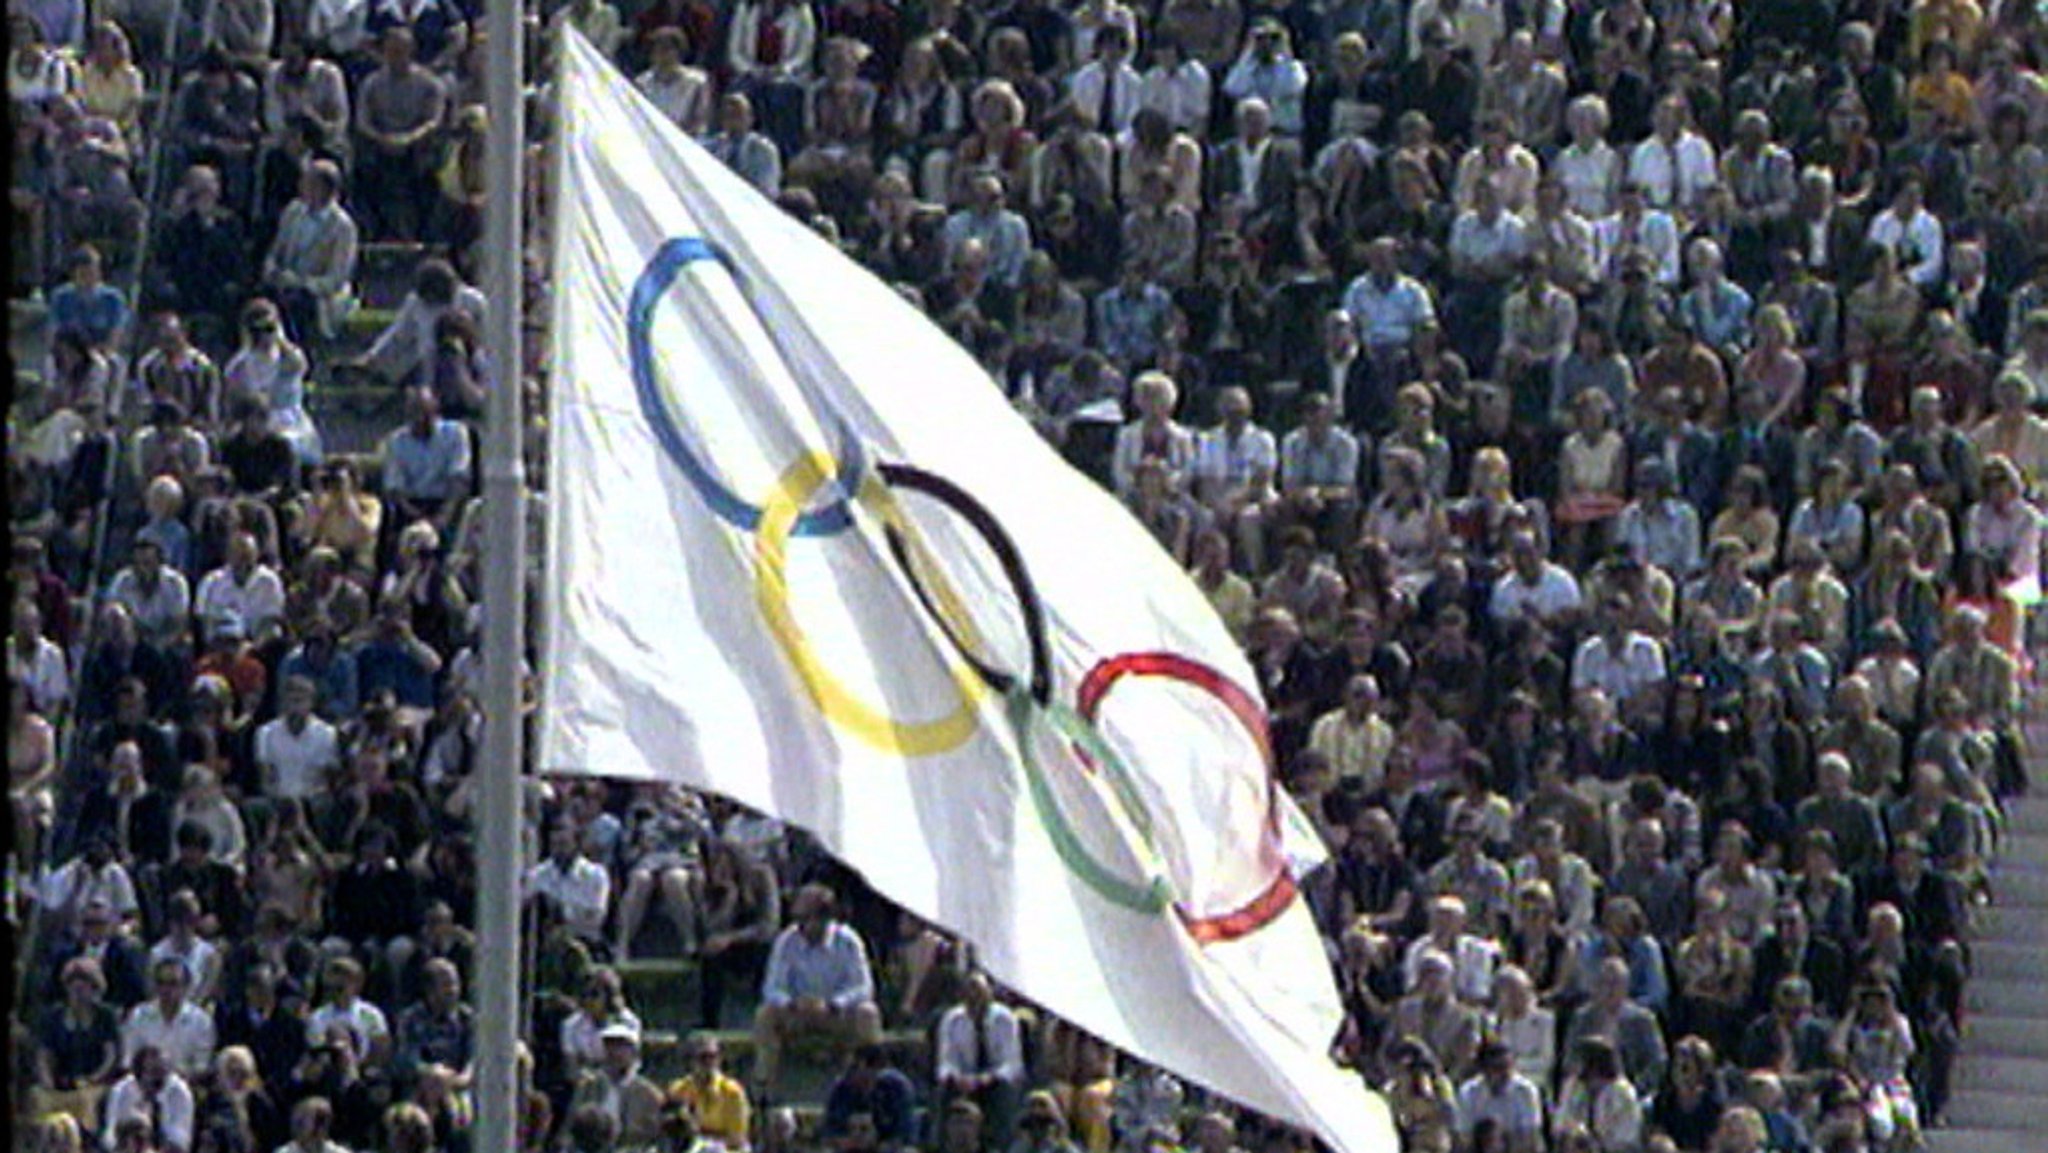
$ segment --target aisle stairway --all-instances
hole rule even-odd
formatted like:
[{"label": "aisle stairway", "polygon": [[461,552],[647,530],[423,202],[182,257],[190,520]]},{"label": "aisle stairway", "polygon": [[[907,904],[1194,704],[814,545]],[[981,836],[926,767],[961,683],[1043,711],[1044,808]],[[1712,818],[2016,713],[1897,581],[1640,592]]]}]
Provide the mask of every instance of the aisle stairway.
[{"label": "aisle stairway", "polygon": [[1967,992],[1968,1012],[1947,1127],[1931,1133],[1932,1153],[2021,1153],[2048,1148],[2048,720],[2037,700],[2027,738],[2033,753],[2033,794],[2010,807],[2008,831],[1992,873],[1996,904],[1980,913],[1980,928],[1973,948],[1974,970]]}]

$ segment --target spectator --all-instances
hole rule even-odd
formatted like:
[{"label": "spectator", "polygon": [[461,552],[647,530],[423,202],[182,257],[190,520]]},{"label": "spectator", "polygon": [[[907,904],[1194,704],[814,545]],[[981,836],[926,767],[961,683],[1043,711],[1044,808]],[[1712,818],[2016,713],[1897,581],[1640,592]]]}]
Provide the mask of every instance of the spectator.
[{"label": "spectator", "polygon": [[[342,187],[341,169],[331,161],[322,159],[307,164],[299,181],[299,195],[284,211],[263,267],[263,283],[278,299],[292,334],[302,341],[332,339],[353,304],[353,283],[358,253],[358,232],[355,220],[338,202]],[[261,323],[251,324],[252,312],[244,311],[244,325],[255,331]]]},{"label": "spectator", "polygon": [[814,885],[799,892],[791,907],[793,923],[778,936],[769,957],[762,995],[762,1007],[756,1019],[757,1081],[772,1088],[776,1083],[781,1051],[794,1036],[823,1034],[842,1043],[874,1044],[880,1034],[880,1017],[864,944],[849,925],[834,918],[836,898],[829,888]]},{"label": "spectator", "polygon": [[689,1064],[687,1073],[667,1086],[666,1098],[671,1107],[678,1106],[694,1121],[698,1132],[728,1149],[743,1153],[751,1144],[750,1106],[746,1088],[720,1068],[722,1054],[718,1039],[707,1033],[698,1033],[687,1040],[685,1048]]},{"label": "spectator", "polygon": [[659,1133],[662,1092],[640,1072],[640,1036],[637,1028],[620,1022],[606,1025],[598,1034],[604,1050],[601,1066],[585,1072],[577,1084],[572,1105],[572,1116],[584,1108],[598,1109],[616,1126],[620,1140],[636,1146],[648,1143]]},{"label": "spectator", "polygon": [[[145,1051],[161,1059],[172,1070],[191,1082],[209,1075],[216,1044],[215,1025],[207,1012],[188,998],[193,984],[185,963],[176,957],[160,957],[149,964],[154,997],[132,1008],[121,1028],[123,1064],[140,1074],[148,1063]],[[114,1117],[125,1116],[114,1108],[119,1102],[110,1099],[107,1112]]]},{"label": "spectator", "polygon": [[190,1149],[194,1131],[196,1105],[190,1079],[181,1072],[162,1051],[153,1046],[145,1046],[135,1052],[127,1063],[130,1073],[116,1083],[108,1093],[103,1110],[105,1117],[102,1142],[104,1149],[128,1151],[139,1147],[131,1141],[123,1145],[118,1136],[133,1120],[139,1122],[150,1143],[172,1150]]},{"label": "spectator", "polygon": [[[424,224],[424,207],[431,202],[434,142],[443,122],[448,98],[444,81],[416,61],[415,20],[410,27],[394,24],[379,35],[379,69],[360,83],[355,104],[356,130],[363,141],[354,176],[358,202],[370,208],[369,231],[379,239],[417,240]],[[426,45],[429,60],[435,59],[435,44]]]},{"label": "spectator", "polygon": [[463,425],[440,415],[438,399],[431,389],[415,388],[407,391],[408,422],[389,436],[385,442],[382,496],[405,525],[424,518],[442,525],[452,524],[460,499],[467,495],[470,483],[471,435]]}]

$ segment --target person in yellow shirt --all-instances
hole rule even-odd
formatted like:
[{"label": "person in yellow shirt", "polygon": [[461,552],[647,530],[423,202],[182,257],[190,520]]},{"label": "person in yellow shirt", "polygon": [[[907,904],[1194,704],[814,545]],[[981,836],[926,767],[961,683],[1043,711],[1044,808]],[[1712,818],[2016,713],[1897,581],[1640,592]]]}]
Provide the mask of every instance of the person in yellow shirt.
[{"label": "person in yellow shirt", "polygon": [[1951,42],[1962,57],[1970,55],[1976,44],[1984,23],[1983,8],[1974,0],[1920,0],[1912,6],[1910,14],[1908,52],[1913,59],[1920,59],[1925,48],[1935,40],[1945,39]]},{"label": "person in yellow shirt", "polygon": [[703,1137],[718,1141],[733,1153],[745,1153],[749,1146],[751,1106],[746,1091],[739,1081],[721,1070],[722,1053],[718,1040],[707,1034],[696,1034],[686,1042],[690,1071],[667,1086],[666,1097],[669,1105],[687,1108],[696,1121],[697,1130]]}]

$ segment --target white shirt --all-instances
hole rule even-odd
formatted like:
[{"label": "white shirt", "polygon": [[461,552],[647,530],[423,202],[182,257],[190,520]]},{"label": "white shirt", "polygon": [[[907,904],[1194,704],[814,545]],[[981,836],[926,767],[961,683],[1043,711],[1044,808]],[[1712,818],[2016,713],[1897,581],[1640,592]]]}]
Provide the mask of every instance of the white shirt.
[{"label": "white shirt", "polygon": [[1496,581],[1490,600],[1491,613],[1498,619],[1505,621],[1527,616],[1540,622],[1566,611],[1577,609],[1582,604],[1582,593],[1576,580],[1569,571],[1552,562],[1544,562],[1535,583],[1528,582],[1512,570]]},{"label": "white shirt", "polygon": [[309,716],[302,731],[294,733],[285,717],[279,717],[262,725],[256,734],[255,759],[264,772],[266,790],[274,797],[308,800],[325,789],[324,773],[340,763],[338,733],[332,725],[316,716]]},{"label": "white shirt", "polygon": [[1497,1094],[1489,1085],[1484,1076],[1473,1076],[1458,1089],[1456,1105],[1457,1129],[1462,1138],[1469,1139],[1479,1120],[1494,1119],[1509,1136],[1510,1147],[1515,1146],[1517,1137],[1534,1137],[1537,1149],[1542,1147],[1543,1104],[1541,1091],[1527,1077],[1512,1072],[1507,1082]]},{"label": "white shirt", "polygon": [[1631,151],[1628,173],[1629,178],[1643,185],[1648,203],[1655,207],[1683,212],[1696,211],[1706,190],[1720,182],[1713,146],[1696,133],[1686,129],[1675,142],[1667,143],[1654,133]]},{"label": "white shirt", "polygon": [[360,1061],[367,1057],[373,1044],[391,1036],[388,1019],[379,1007],[358,997],[345,1006],[327,1003],[314,1010],[308,1018],[307,1035],[309,1046],[325,1042],[331,1027],[338,1024],[346,1030],[353,1046],[356,1059]]},{"label": "white shirt", "polygon": [[991,1002],[982,1020],[983,1043],[978,1054],[974,1024],[965,1005],[955,1005],[943,1014],[937,1028],[936,1078],[942,1084],[950,1079],[990,1072],[1003,1082],[1020,1083],[1024,1073],[1018,1024],[1012,1009],[998,1002]]},{"label": "white shirt", "polygon": [[203,629],[210,635],[219,618],[232,613],[239,618],[253,639],[282,618],[286,603],[284,587],[276,572],[267,565],[257,564],[245,579],[238,581],[230,567],[224,565],[207,574],[202,580],[195,598],[194,611]]},{"label": "white shirt", "polygon": [[[194,1136],[195,1103],[188,1082],[175,1071],[171,1071],[157,1096],[158,1112],[158,1140],[165,1145],[189,1150]],[[147,1094],[138,1078],[132,1074],[123,1078],[109,1093],[103,1105],[104,1123],[100,1142],[103,1149],[112,1150],[116,1147],[115,1136],[121,1121],[134,1116],[149,1117],[151,1111]]]},{"label": "white shirt", "polygon": [[129,919],[139,914],[139,905],[133,881],[123,866],[113,861],[96,873],[81,856],[72,860],[44,877],[40,889],[40,901],[45,911],[75,918],[93,900],[104,900],[117,918]]},{"label": "white shirt", "polygon": [[1110,83],[1111,73],[1103,60],[1092,60],[1075,71],[1068,82],[1068,92],[1075,110],[1086,124],[1112,137],[1126,130],[1143,103],[1145,80],[1127,61],[1115,65],[1110,124],[1104,125],[1095,123],[1102,106],[1105,84]]},{"label": "white shirt", "polygon": [[1198,134],[1205,132],[1210,115],[1213,87],[1209,73],[1200,61],[1189,59],[1170,71],[1156,65],[1143,74],[1139,107],[1155,109],[1163,114],[1174,128]]},{"label": "white shirt", "polygon": [[136,1054],[142,1047],[155,1047],[161,1051],[173,1070],[189,1078],[201,1078],[209,1073],[216,1042],[215,1027],[210,1014],[184,1000],[168,1018],[152,998],[131,1009],[122,1027],[122,1058],[125,1065],[132,1065]]},{"label": "white shirt", "polygon": [[1571,681],[1574,691],[1589,687],[1601,688],[1616,705],[1626,702],[1638,693],[1661,685],[1667,677],[1663,652],[1657,642],[1642,634],[1631,632],[1624,639],[1619,653],[1614,652],[1604,636],[1595,634],[1582,642],[1574,656]]},{"label": "white shirt", "polygon": [[579,936],[593,940],[601,939],[610,895],[610,878],[604,868],[579,854],[565,870],[552,857],[529,869],[526,876],[525,892],[527,897],[546,896],[554,902],[562,913],[569,928]]},{"label": "white shirt", "polygon": [[[1494,978],[1501,959],[1501,947],[1491,939],[1466,933],[1457,938],[1453,963],[1453,989],[1456,996],[1469,1004],[1484,1005],[1491,1000]],[[1442,951],[1430,935],[1426,934],[1410,944],[1404,958],[1404,987],[1410,991],[1415,988],[1420,960],[1427,951]]]},{"label": "white shirt", "polygon": [[189,583],[182,572],[165,565],[159,568],[159,577],[153,589],[145,590],[134,568],[123,568],[108,586],[107,596],[110,601],[122,604],[128,609],[143,639],[159,644],[182,637],[187,627],[191,608],[191,592]]},{"label": "white shirt", "polygon": [[1887,208],[1873,219],[1867,233],[1869,241],[1894,251],[1907,278],[1923,289],[1934,288],[1942,278],[1944,263],[1944,230],[1939,220],[1923,208],[1916,211],[1910,220],[1901,220],[1895,209]]},{"label": "white shirt", "polygon": [[69,699],[71,688],[67,661],[61,649],[46,637],[38,637],[31,655],[20,657],[17,645],[8,644],[9,673],[20,678],[29,700],[41,714],[54,717]]},{"label": "white shirt", "polygon": [[1234,439],[1223,426],[1201,432],[1197,443],[1194,471],[1197,478],[1227,492],[1248,483],[1253,474],[1261,470],[1269,477],[1277,477],[1277,443],[1271,431],[1248,422]]},{"label": "white shirt", "polygon": [[1679,238],[1675,223],[1669,213],[1647,208],[1632,225],[1617,212],[1594,222],[1593,229],[1598,267],[1609,280],[1618,280],[1622,273],[1622,258],[1630,248],[1641,248],[1651,257],[1653,278],[1659,285],[1672,286],[1678,284],[1680,277]]}]

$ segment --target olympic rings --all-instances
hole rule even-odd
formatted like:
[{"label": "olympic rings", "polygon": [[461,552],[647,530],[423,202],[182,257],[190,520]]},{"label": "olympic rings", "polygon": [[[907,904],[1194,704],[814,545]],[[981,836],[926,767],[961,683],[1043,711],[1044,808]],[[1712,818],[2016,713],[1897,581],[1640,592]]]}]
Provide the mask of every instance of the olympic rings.
[{"label": "olympic rings", "polygon": [[[1018,599],[1030,653],[1029,696],[1041,706],[1051,705],[1051,660],[1042,604],[1015,542],[992,513],[980,501],[949,480],[913,466],[882,462],[878,470],[885,483],[923,493],[956,512],[982,536],[997,558]],[[1016,687],[1016,676],[993,669],[949,626],[944,615],[936,611],[907,553],[904,536],[891,527],[888,538],[890,546],[919,600],[939,620],[963,658],[998,692],[1007,693]]]},{"label": "olympic rings", "polygon": [[[1061,861],[1081,881],[1109,903],[1137,913],[1159,914],[1174,906],[1169,880],[1159,871],[1143,882],[1133,882],[1120,876],[1092,854],[1064,814],[1033,742],[1031,729],[1033,718],[1044,718],[1056,732],[1087,752],[1088,756],[1111,769],[1113,778],[1129,778],[1121,758],[1095,728],[1073,711],[1060,706],[1040,707],[1026,694],[1014,692],[1008,695],[1009,717],[1014,727],[1028,788],[1041,823]],[[1148,856],[1153,855],[1149,820],[1134,823]],[[1126,818],[1137,818],[1144,810],[1126,806]]]},{"label": "olympic rings", "polygon": [[[777,329],[761,317],[744,278],[725,253],[700,236],[668,239],[655,253],[632,287],[627,313],[627,335],[630,367],[637,398],[655,437],[714,514],[743,532],[757,532],[764,518],[764,510],[743,500],[720,480],[691,445],[669,409],[656,373],[651,338],[653,311],[681,273],[692,264],[709,261],[727,270],[773,342]],[[851,501],[861,485],[866,464],[861,441],[844,420],[835,417],[842,455],[834,486],[838,495],[830,504],[797,515],[789,533],[805,537],[837,535],[852,526]]]},{"label": "olympic rings", "polygon": [[[963,746],[980,729],[982,704],[991,690],[1004,697],[1033,805],[1058,857],[1078,879],[1111,904],[1148,915],[1173,910],[1194,939],[1204,944],[1241,938],[1278,919],[1297,894],[1280,851],[1278,792],[1271,775],[1272,754],[1263,709],[1252,695],[1202,663],[1172,653],[1127,653],[1101,662],[1081,681],[1073,708],[1056,702],[1045,609],[1015,542],[986,505],[945,477],[905,463],[878,462],[871,468],[861,438],[840,414],[821,404],[841,446],[837,464],[820,451],[806,452],[779,477],[773,494],[761,505],[749,504],[730,489],[691,446],[659,386],[651,342],[653,312],[678,276],[692,264],[709,261],[727,270],[788,365],[776,328],[763,319],[744,278],[726,254],[702,237],[671,238],[659,248],[632,288],[627,314],[629,359],[637,398],[656,439],[713,514],[734,528],[755,534],[755,598],[770,634],[823,717],[880,751],[907,758],[938,755]],[[1110,687],[1129,675],[1179,680],[1216,698],[1250,733],[1268,769],[1266,827],[1260,850],[1275,866],[1276,877],[1252,901],[1219,916],[1199,916],[1177,900],[1155,843],[1153,823],[1130,767],[1094,721]],[[879,522],[894,562],[960,659],[946,669],[960,697],[953,711],[928,721],[901,721],[859,698],[828,669],[796,620],[789,598],[786,555],[790,538],[834,536],[855,527],[857,504]],[[893,497],[899,486],[935,500],[965,520],[993,552],[1019,603],[1028,651],[1028,673],[1003,672],[985,655],[971,616]],[[1088,768],[1104,774],[1111,818],[1128,828],[1143,877],[1133,880],[1091,851],[1065,811],[1038,747],[1038,724],[1047,725]],[[807,510],[803,503],[827,485],[834,491],[829,502]]]},{"label": "olympic rings", "polygon": [[[988,686],[968,668],[954,667],[950,674],[961,695],[957,709],[935,720],[916,722],[899,721],[855,696],[826,667],[796,621],[790,605],[786,575],[786,543],[799,519],[799,503],[827,481],[828,460],[816,452],[799,459],[785,474],[763,510],[756,546],[757,567],[756,600],[773,637],[821,713],[878,750],[906,757],[922,757],[949,751],[965,743],[979,728],[978,706]],[[877,484],[864,485],[863,497],[880,503],[886,502],[886,492]]]},{"label": "olympic rings", "polygon": [[1267,768],[1265,833],[1260,847],[1274,878],[1247,903],[1219,915],[1198,915],[1180,902],[1174,907],[1192,937],[1205,944],[1244,937],[1277,919],[1291,904],[1297,889],[1281,849],[1279,790],[1272,773],[1273,757],[1265,714],[1254,697],[1213,668],[1178,654],[1161,652],[1127,653],[1101,662],[1091,670],[1077,690],[1077,710],[1091,730],[1104,698],[1118,681],[1131,676],[1164,678],[1184,683],[1217,699],[1244,727],[1259,749],[1261,762]]}]

